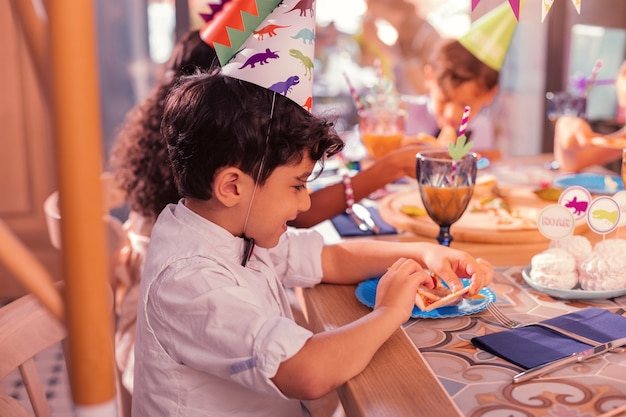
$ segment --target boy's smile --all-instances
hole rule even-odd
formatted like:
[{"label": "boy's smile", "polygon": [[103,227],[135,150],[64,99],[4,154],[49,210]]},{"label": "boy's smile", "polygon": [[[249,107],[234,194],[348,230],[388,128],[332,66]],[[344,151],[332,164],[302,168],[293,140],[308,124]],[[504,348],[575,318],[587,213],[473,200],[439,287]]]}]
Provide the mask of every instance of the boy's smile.
[{"label": "boy's smile", "polygon": [[307,211],[310,207],[310,199],[306,183],[313,170],[315,163],[306,155],[302,161],[294,165],[284,165],[276,168],[263,185],[259,185],[253,199],[249,218],[245,232],[246,237],[254,238],[256,245],[267,248],[275,246],[278,242],[280,237],[287,229],[287,221],[295,219],[299,212]]}]

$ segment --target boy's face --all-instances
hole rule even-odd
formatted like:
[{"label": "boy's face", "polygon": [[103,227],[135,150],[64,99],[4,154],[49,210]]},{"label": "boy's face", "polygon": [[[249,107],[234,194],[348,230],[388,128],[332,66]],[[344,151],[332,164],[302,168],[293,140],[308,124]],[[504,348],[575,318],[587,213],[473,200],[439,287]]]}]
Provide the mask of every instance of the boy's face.
[{"label": "boy's face", "polygon": [[246,231],[246,236],[254,238],[256,245],[266,248],[277,246],[280,236],[287,230],[287,222],[296,218],[299,212],[307,211],[310,207],[310,199],[306,183],[314,168],[315,164],[307,155],[301,162],[295,165],[285,165],[277,167],[262,186],[260,185],[255,194]]},{"label": "boy's face", "polygon": [[457,130],[460,126],[465,106],[471,107],[470,118],[478,114],[483,107],[491,103],[496,93],[497,88],[487,91],[475,81],[468,81],[449,91],[444,91],[435,80],[429,79],[426,83],[432,101],[434,117],[439,128],[450,126]]}]

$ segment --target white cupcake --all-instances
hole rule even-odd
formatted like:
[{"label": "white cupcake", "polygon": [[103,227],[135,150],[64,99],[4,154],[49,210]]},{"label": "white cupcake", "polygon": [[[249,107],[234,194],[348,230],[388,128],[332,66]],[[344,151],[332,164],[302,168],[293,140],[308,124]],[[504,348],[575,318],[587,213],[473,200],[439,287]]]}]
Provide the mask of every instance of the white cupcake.
[{"label": "white cupcake", "polygon": [[550,248],[534,256],[531,261],[530,279],[536,283],[543,286],[554,289],[563,289],[561,290],[573,289],[578,283],[577,263],[573,255],[561,248]]},{"label": "white cupcake", "polygon": [[590,291],[608,291],[626,288],[626,240],[622,239],[606,239],[596,244],[592,252],[579,266],[580,276],[580,282],[582,289]]},{"label": "white cupcake", "polygon": [[577,266],[586,258],[587,258],[592,251],[592,247],[591,243],[588,238],[584,236],[576,235],[571,235],[567,237],[560,240],[556,243],[556,247],[563,249],[572,255],[575,259]]},{"label": "white cupcake", "polygon": [[604,253],[612,253],[616,255],[621,253],[622,254],[626,254],[626,239],[606,239],[601,241],[597,242],[593,248],[593,251]]}]

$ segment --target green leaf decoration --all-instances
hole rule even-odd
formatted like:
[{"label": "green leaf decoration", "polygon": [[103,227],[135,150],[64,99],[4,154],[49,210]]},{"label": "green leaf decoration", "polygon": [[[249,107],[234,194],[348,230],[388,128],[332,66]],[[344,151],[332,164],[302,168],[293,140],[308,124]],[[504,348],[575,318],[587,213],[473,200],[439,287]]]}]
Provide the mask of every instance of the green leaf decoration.
[{"label": "green leaf decoration", "polygon": [[469,151],[473,144],[473,142],[467,142],[467,138],[466,135],[462,135],[457,138],[456,143],[449,143],[448,147],[450,155],[454,160],[461,160]]}]

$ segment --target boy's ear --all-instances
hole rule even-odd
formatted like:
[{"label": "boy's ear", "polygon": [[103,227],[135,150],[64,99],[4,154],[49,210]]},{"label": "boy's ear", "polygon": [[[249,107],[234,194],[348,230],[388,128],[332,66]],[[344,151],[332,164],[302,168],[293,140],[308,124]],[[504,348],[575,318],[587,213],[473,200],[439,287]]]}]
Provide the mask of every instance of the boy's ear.
[{"label": "boy's ear", "polygon": [[242,196],[243,186],[244,188],[243,180],[245,176],[242,171],[234,167],[228,167],[223,169],[217,173],[213,184],[214,190],[214,196],[223,204],[228,207],[232,207],[238,203]]}]

